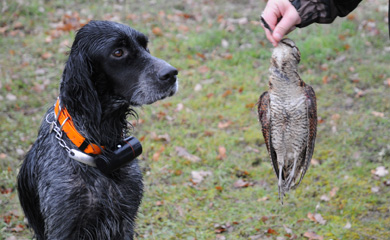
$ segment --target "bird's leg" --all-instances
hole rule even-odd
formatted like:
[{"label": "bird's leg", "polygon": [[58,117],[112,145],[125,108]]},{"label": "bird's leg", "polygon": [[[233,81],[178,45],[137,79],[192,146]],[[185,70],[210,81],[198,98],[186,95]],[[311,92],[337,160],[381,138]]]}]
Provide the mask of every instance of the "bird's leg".
[{"label": "bird's leg", "polygon": [[280,198],[282,205],[283,203],[284,190],[282,184],[283,182],[282,178],[283,164],[279,163],[279,173],[278,182],[278,186],[279,200]]},{"label": "bird's leg", "polygon": [[294,162],[292,170],[290,173],[289,177],[288,178],[288,182],[286,188],[287,186],[287,190],[289,190],[291,185],[292,180],[294,179],[296,168],[297,163],[299,155],[295,152],[294,155]]}]

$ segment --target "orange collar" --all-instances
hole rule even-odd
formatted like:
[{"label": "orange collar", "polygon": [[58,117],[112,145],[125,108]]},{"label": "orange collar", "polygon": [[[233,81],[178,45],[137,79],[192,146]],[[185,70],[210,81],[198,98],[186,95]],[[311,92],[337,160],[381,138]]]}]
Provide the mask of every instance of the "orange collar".
[{"label": "orange collar", "polygon": [[69,139],[82,151],[88,154],[94,154],[96,155],[101,154],[103,148],[105,147],[96,145],[97,144],[90,143],[77,131],[73,123],[72,118],[65,107],[61,108],[60,108],[59,104],[60,102],[58,98],[57,101],[54,107],[54,111],[60,125],[64,125],[62,127],[62,131],[64,131]]}]

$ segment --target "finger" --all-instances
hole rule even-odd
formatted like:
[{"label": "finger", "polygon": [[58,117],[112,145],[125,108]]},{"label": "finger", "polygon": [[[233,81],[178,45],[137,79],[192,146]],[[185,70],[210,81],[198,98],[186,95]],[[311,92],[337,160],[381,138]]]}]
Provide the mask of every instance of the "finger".
[{"label": "finger", "polygon": [[295,25],[299,24],[300,20],[300,18],[298,14],[295,9],[291,9],[287,11],[286,10],[285,14],[281,20],[276,26],[273,33],[273,37],[275,41],[279,42],[283,37],[285,35],[291,30],[295,27]]},{"label": "finger", "polygon": [[263,17],[262,15],[261,18],[261,25],[265,32],[267,38],[275,47],[277,43],[272,36],[272,32],[273,33],[271,28],[268,24]]}]

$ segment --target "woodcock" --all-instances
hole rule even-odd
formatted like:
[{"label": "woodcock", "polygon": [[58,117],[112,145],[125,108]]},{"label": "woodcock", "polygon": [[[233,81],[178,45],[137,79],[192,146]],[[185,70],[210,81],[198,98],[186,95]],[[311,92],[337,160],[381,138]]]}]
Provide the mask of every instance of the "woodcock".
[{"label": "woodcock", "polygon": [[285,193],[299,185],[305,174],[309,166],[313,154],[315,143],[317,123],[316,102],[315,92],[312,87],[304,83],[298,74],[298,65],[300,61],[300,53],[294,42],[290,39],[283,39],[273,51],[271,61],[269,84],[269,90],[260,96],[258,107],[258,112],[267,149],[269,153],[273,167],[278,178],[279,197],[283,204],[283,197]]}]

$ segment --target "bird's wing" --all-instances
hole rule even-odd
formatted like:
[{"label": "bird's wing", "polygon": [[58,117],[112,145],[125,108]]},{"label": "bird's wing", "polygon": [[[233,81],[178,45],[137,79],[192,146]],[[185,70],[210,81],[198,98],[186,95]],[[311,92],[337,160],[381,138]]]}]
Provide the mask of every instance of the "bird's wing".
[{"label": "bird's wing", "polygon": [[270,97],[268,92],[264,92],[260,97],[259,99],[258,108],[258,114],[259,120],[262,126],[262,131],[266,146],[269,153],[274,170],[277,176],[279,177],[279,171],[277,161],[277,156],[275,151],[272,145],[271,132],[271,124],[270,103]]},{"label": "bird's wing", "polygon": [[316,134],[317,130],[317,111],[316,98],[315,93],[312,87],[308,85],[305,86],[306,104],[307,108],[308,128],[308,136],[305,157],[302,172],[300,179],[297,185],[298,186],[303,178],[310,164],[311,159],[314,151]]}]

